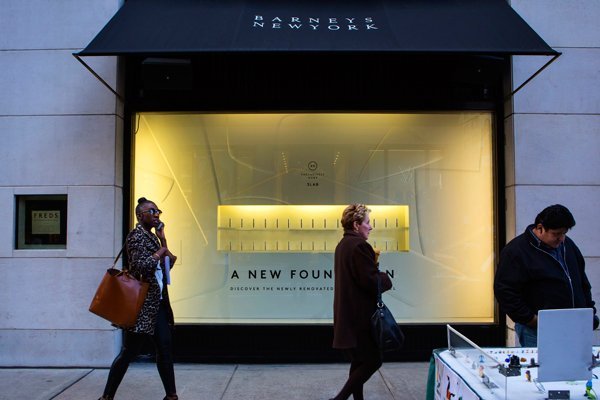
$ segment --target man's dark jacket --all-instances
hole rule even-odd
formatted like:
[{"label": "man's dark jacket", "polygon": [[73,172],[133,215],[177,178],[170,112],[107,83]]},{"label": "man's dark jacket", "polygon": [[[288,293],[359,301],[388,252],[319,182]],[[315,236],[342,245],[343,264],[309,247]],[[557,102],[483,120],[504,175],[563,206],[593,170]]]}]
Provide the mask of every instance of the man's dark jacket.
[{"label": "man's dark jacket", "polygon": [[334,302],[334,334],[333,347],[340,349],[356,348],[359,338],[370,334],[370,319],[376,308],[377,296],[377,277],[381,277],[382,291],[386,291],[392,287],[392,283],[387,273],[378,271],[378,264],[375,260],[375,252],[369,243],[357,233],[350,231],[345,231],[342,239],[335,249],[335,279]]},{"label": "man's dark jacket", "polygon": [[594,302],[591,295],[591,286],[585,273],[585,261],[579,249],[569,237],[565,238],[563,250],[564,259],[567,270],[549,253],[547,247],[536,239],[530,231],[535,225],[530,225],[525,231],[507,244],[500,254],[500,260],[495,276],[494,287],[495,295],[503,311],[514,321],[525,325],[542,309],[588,308],[593,308],[595,313]]}]

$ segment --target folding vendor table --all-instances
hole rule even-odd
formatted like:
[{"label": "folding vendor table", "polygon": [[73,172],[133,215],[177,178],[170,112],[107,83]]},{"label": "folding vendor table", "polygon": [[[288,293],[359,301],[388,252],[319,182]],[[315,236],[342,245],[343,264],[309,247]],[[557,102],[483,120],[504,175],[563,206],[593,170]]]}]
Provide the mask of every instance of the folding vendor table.
[{"label": "folding vendor table", "polygon": [[595,391],[600,392],[600,383],[598,379],[600,372],[600,365],[596,364],[600,356],[600,346],[590,346],[589,359],[589,379],[542,382],[537,381],[539,368],[538,361],[538,348],[510,348],[506,347],[480,348],[449,326],[449,348],[434,350],[427,388],[427,399],[446,400],[496,400],[517,399],[521,400],[564,399],[582,399],[599,398]]}]

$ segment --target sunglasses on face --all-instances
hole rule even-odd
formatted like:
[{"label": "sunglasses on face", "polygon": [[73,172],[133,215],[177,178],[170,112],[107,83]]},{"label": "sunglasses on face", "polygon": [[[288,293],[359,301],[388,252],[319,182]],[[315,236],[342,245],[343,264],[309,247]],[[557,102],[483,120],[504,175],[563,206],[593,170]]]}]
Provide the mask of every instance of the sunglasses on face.
[{"label": "sunglasses on face", "polygon": [[158,209],[151,208],[149,209],[141,212],[144,213],[148,213],[153,216],[158,216],[163,213],[162,212],[162,211]]}]

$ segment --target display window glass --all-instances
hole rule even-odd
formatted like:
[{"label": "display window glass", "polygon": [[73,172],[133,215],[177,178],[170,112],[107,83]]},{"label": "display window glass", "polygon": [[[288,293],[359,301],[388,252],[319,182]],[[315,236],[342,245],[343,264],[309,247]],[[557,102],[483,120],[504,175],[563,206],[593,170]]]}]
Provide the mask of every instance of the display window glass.
[{"label": "display window glass", "polygon": [[368,241],[381,251],[380,268],[391,275],[394,286],[383,299],[401,323],[494,322],[493,280],[495,222],[493,136],[493,114],[489,112],[454,112],[450,113],[325,113],[243,114],[142,113],[135,116],[132,206],[142,196],[155,201],[162,210],[170,249],[178,258],[171,277],[170,295],[177,323],[327,324],[332,322],[333,302],[333,252],[343,233],[339,220],[343,209],[350,203],[364,203],[372,210],[370,217],[374,228]]}]

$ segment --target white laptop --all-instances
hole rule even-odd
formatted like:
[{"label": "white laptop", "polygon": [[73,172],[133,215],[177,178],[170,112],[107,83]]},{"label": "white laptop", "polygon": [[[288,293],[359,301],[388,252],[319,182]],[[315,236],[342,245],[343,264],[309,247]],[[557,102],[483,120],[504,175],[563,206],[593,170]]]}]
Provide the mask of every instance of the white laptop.
[{"label": "white laptop", "polygon": [[593,310],[589,308],[540,310],[538,314],[538,382],[587,380],[592,378],[592,372],[589,368],[592,363],[593,350],[592,346],[593,328]]}]

